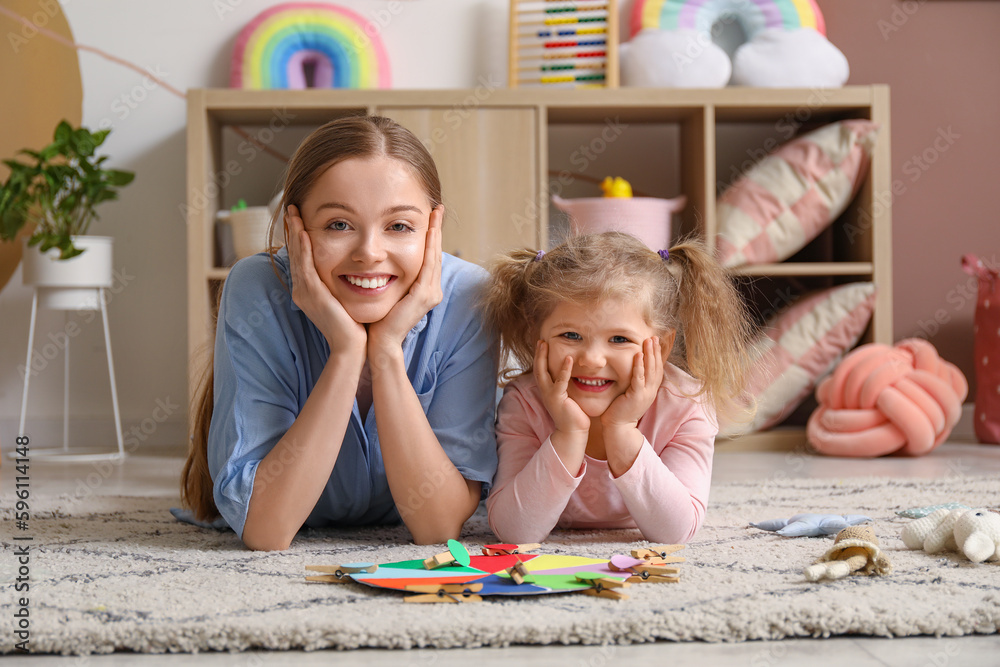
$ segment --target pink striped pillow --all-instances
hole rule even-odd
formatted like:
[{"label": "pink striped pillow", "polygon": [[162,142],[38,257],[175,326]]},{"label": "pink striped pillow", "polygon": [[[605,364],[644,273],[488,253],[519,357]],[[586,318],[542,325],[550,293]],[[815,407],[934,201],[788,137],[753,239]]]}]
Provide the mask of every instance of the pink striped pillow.
[{"label": "pink striped pillow", "polygon": [[748,388],[757,401],[757,410],[754,420],[749,424],[741,423],[723,424],[720,433],[724,438],[765,429],[781,422],[810,395],[819,381],[832,371],[842,356],[858,342],[870,319],[874,306],[876,286],[869,282],[857,282],[807,294],[767,322],[751,353],[757,361],[751,373]]},{"label": "pink striped pillow", "polygon": [[727,269],[744,265],[783,261],[805,246],[842,213],[853,198],[866,174],[879,125],[869,120],[846,120],[830,124],[786,143],[751,168],[721,194],[717,205],[718,227],[717,250],[720,261]]}]

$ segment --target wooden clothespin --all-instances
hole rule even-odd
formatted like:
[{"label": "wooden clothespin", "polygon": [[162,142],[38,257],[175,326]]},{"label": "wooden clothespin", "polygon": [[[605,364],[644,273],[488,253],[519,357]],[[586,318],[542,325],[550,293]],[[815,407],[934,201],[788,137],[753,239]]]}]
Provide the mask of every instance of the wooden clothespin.
[{"label": "wooden clothespin", "polygon": [[423,565],[425,569],[434,569],[452,564],[456,561],[455,557],[449,552],[443,552],[424,560]]},{"label": "wooden clothespin", "polygon": [[325,566],[327,565],[307,565],[305,570],[326,573],[322,575],[305,577],[307,581],[330,583],[345,583],[353,581],[349,574],[364,572],[373,574],[379,565],[371,563],[348,563],[348,564]]},{"label": "wooden clothespin", "polygon": [[634,574],[625,581],[632,583],[675,583],[679,582],[679,569],[675,567],[653,566],[645,566],[633,569]]},{"label": "wooden clothespin", "polygon": [[652,564],[648,561],[638,558],[631,558],[620,554],[612,557],[609,563],[609,570],[633,573],[626,581],[633,583],[677,583],[679,579],[679,568],[656,564]]},{"label": "wooden clothespin", "polygon": [[482,583],[476,584],[445,584],[419,585],[415,584],[406,586],[404,590],[412,592],[424,593],[420,595],[415,595],[404,598],[404,602],[427,603],[434,603],[443,602],[447,603],[470,602],[477,602],[482,601],[482,597],[477,594],[483,587]]},{"label": "wooden clothespin", "polygon": [[471,563],[471,559],[468,551],[465,546],[455,540],[448,540],[447,544],[449,548],[448,552],[443,552],[423,561],[424,568],[429,570],[435,569],[449,565],[457,564],[468,567]]},{"label": "wooden clothespin", "polygon": [[542,545],[538,543],[528,543],[526,544],[493,544],[482,546],[482,553],[487,556],[508,555],[521,554],[529,552],[539,548]]},{"label": "wooden clothespin", "polygon": [[633,549],[630,553],[635,558],[643,559],[654,565],[662,565],[672,563],[686,562],[686,558],[679,556],[670,556],[675,552],[684,549],[686,545],[676,544],[674,545],[661,545],[648,548]]},{"label": "wooden clothespin", "polygon": [[623,581],[597,573],[588,572],[576,573],[576,580],[588,584],[591,586],[582,590],[585,594],[619,600],[622,599],[628,599],[628,595],[612,589],[627,587],[631,585],[626,581]]},{"label": "wooden clothespin", "polygon": [[505,570],[505,571],[516,584],[520,585],[526,583],[533,583],[533,580],[524,563],[519,560],[515,565]]}]

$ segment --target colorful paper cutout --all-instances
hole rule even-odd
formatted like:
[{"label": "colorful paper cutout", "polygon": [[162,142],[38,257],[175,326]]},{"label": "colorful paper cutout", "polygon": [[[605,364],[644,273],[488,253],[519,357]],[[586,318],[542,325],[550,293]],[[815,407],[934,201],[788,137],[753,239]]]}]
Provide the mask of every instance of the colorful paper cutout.
[{"label": "colorful paper cutout", "polygon": [[[429,570],[425,569],[421,559],[381,564],[374,573],[358,573],[349,575],[355,581],[372,587],[405,590],[407,586],[418,585],[481,583],[484,587],[477,593],[482,596],[495,595],[518,596],[580,591],[589,587],[588,583],[580,581],[576,577],[581,573],[593,573],[595,577],[624,581],[631,573],[614,572],[608,566],[609,560],[575,556],[526,554],[487,556],[468,556],[468,565],[452,564]],[[519,561],[523,562],[532,580],[518,585],[505,571]],[[449,541],[449,550],[456,559],[459,554]]]}]

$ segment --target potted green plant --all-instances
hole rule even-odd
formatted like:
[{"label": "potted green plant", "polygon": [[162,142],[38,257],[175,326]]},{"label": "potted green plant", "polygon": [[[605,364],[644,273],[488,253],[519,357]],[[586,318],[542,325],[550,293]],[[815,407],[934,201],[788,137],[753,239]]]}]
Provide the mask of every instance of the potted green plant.
[{"label": "potted green plant", "polygon": [[72,300],[72,294],[55,288],[83,288],[108,287],[111,283],[111,249],[113,240],[109,237],[86,236],[91,222],[97,218],[96,208],[102,203],[117,199],[118,189],[133,181],[133,172],[104,168],[107,157],[97,155],[96,150],[104,141],[110,130],[92,132],[83,127],[75,129],[65,119],[56,126],[52,143],[39,150],[23,149],[16,155],[28,157],[24,162],[17,159],[2,160],[11,169],[7,180],[0,185],[0,239],[13,240],[26,225],[34,225],[31,235],[25,242],[23,282],[46,290],[42,297],[50,307],[59,307],[59,293]]}]

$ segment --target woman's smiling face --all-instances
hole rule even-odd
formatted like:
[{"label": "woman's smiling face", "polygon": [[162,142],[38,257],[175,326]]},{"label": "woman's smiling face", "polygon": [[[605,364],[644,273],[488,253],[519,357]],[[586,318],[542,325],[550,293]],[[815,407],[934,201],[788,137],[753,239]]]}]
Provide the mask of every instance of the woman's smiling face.
[{"label": "woman's smiling face", "polygon": [[346,159],[329,168],[319,177],[299,207],[305,230],[309,235],[316,270],[320,278],[353,319],[361,324],[380,321],[408,292],[422,266],[431,206],[427,193],[406,163],[384,156]]}]

